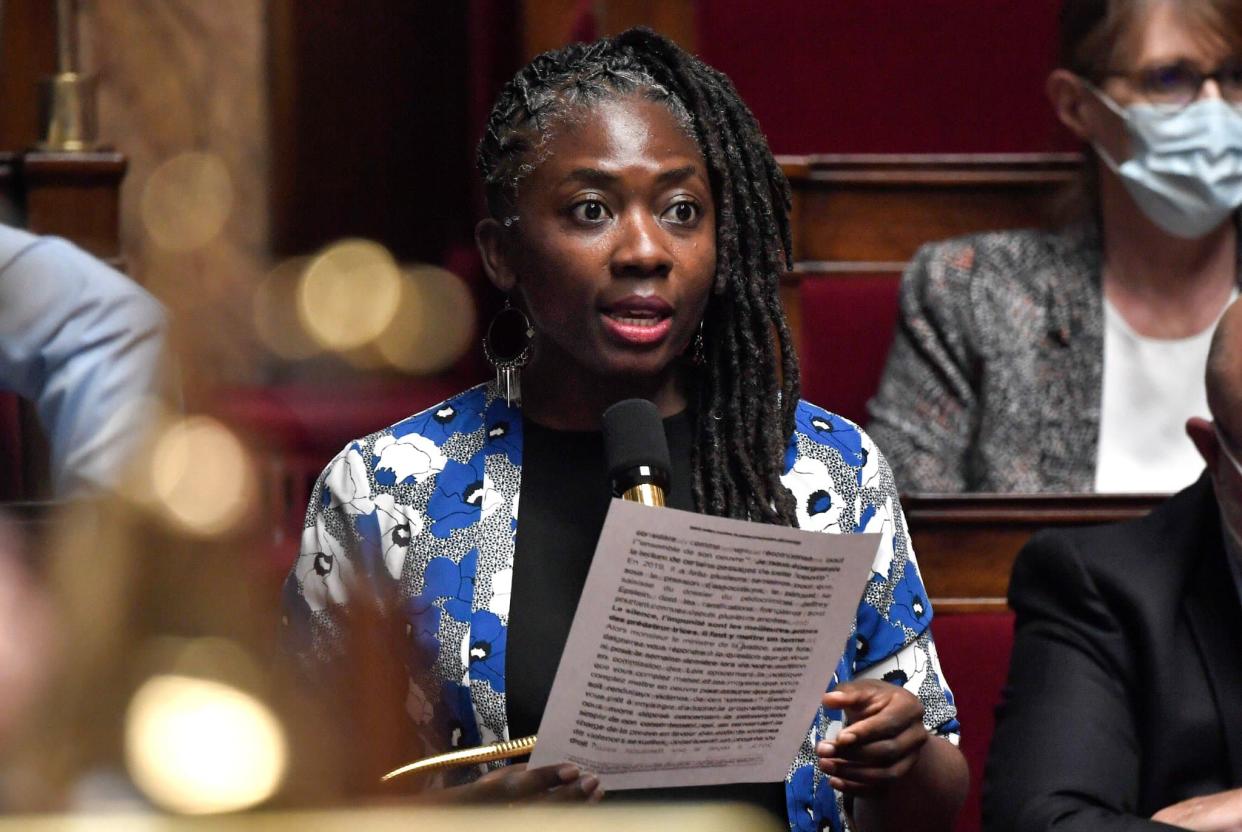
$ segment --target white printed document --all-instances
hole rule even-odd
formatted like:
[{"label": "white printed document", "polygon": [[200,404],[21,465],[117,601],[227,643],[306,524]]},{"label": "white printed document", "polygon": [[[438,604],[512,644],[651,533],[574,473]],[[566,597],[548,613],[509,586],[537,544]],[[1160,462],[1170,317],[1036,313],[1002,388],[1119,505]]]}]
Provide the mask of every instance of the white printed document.
[{"label": "white printed document", "polygon": [[778,527],[614,500],[611,505],[537,735],[531,767],[569,761],[598,776],[606,790],[782,780],[809,728],[845,646],[882,535],[876,534],[840,535]]}]

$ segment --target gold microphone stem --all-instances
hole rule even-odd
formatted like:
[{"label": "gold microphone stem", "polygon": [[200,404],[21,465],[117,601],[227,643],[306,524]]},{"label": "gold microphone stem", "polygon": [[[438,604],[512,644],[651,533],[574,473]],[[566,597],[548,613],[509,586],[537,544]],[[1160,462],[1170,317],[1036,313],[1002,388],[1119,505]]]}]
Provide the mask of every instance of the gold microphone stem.
[{"label": "gold microphone stem", "polygon": [[529,736],[520,739],[505,741],[494,744],[444,753],[421,759],[396,769],[384,775],[381,779],[382,783],[405,774],[431,771],[451,767],[475,765],[493,761],[527,755],[533,750],[537,736]]},{"label": "gold microphone stem", "polygon": [[57,70],[59,74],[73,73],[77,71],[77,59],[76,16],[74,12],[74,0],[57,0]]},{"label": "gold microphone stem", "polygon": [[79,59],[77,31],[76,0],[56,0],[57,54],[57,74],[40,82],[40,118],[41,132],[37,147],[41,150],[57,152],[87,152],[96,146],[97,128],[94,79],[78,72]]},{"label": "gold microphone stem", "polygon": [[665,507],[665,498],[663,488],[650,483],[639,483],[626,490],[621,497],[626,500],[650,506]]}]

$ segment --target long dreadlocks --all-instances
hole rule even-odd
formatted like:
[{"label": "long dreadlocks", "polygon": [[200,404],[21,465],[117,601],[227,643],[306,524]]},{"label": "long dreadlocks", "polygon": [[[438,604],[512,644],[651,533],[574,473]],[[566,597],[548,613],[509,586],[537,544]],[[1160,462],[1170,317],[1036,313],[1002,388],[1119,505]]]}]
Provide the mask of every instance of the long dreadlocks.
[{"label": "long dreadlocks", "polygon": [[781,483],[786,443],[793,431],[800,386],[797,360],[779,299],[780,276],[790,265],[790,188],[757,123],[728,78],[653,31],[641,27],[591,44],[576,44],[538,56],[504,86],[493,108],[476,158],[485,183],[489,212],[501,222],[512,216],[520,181],[543,161],[554,130],[563,124],[565,115],[602,98],[637,94],[664,104],[699,145],[707,163],[716,209],[717,272],[704,321],[705,360],[694,380],[697,415],[692,458],[694,476],[692,491],[697,508],[709,514],[797,526],[794,499]]}]

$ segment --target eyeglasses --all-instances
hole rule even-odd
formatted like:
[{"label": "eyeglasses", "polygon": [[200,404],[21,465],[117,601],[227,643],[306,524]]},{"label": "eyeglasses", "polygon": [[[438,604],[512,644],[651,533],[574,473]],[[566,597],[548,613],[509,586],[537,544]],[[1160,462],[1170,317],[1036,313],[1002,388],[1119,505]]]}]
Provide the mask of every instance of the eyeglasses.
[{"label": "eyeglasses", "polygon": [[1225,62],[1213,72],[1205,73],[1188,61],[1182,61],[1149,67],[1132,72],[1107,72],[1104,77],[1118,77],[1128,80],[1147,103],[1177,109],[1183,108],[1198,99],[1207,80],[1216,81],[1223,99],[1234,105],[1242,105],[1242,58]]}]

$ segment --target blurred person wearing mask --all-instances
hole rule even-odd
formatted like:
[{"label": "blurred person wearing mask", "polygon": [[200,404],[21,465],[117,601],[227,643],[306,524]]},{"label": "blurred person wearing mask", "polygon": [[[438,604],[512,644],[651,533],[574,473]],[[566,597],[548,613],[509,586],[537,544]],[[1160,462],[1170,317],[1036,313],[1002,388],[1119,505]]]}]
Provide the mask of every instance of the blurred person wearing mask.
[{"label": "blurred person wearing mask", "polygon": [[1192,417],[1185,427],[1207,468],[1198,480],[1142,519],[1112,526],[1044,532],[1033,538],[1020,554],[1010,583],[1009,601],[1016,614],[1015,647],[984,780],[984,826],[991,830],[1132,830],[1177,827],[1199,830],[1242,830],[1242,303],[1231,305],[1213,337],[1206,375],[1209,405],[1216,422]]},{"label": "blurred person wearing mask", "polygon": [[52,485],[56,497],[79,495],[114,485],[124,464],[136,450],[151,422],[150,398],[161,391],[164,380],[165,314],[160,304],[133,281],[62,238],[38,236],[0,224],[0,390],[10,391],[34,402],[50,443]]},{"label": "blurred person wearing mask", "polygon": [[1199,458],[1180,432],[1187,418],[1207,413],[1201,380],[1213,326],[1239,288],[1238,206],[1242,204],[1242,0],[1065,0],[1060,17],[1061,60],[1046,86],[1060,120],[1090,148],[1085,184],[1093,203],[1089,219],[1054,232],[1015,230],[985,233],[925,246],[912,261],[902,282],[898,331],[879,392],[871,404],[870,432],[889,457],[901,490],[931,492],[1172,492],[1192,482],[1199,472]]}]

